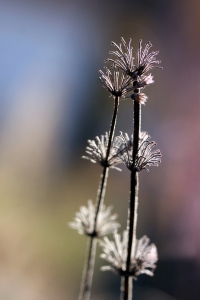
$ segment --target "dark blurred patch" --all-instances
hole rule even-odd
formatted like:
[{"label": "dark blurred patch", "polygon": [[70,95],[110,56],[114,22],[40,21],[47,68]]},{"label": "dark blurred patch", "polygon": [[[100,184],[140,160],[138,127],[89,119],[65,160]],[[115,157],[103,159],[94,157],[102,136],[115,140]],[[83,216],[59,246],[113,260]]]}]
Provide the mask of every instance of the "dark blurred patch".
[{"label": "dark blurred patch", "polygon": [[[141,300],[163,300],[167,299],[171,300],[176,299],[178,300],[199,299],[200,292],[199,279],[199,272],[197,262],[187,259],[189,260],[161,260],[158,262],[154,277],[151,277],[144,275],[139,276],[137,281],[134,281],[133,289],[135,298]],[[119,295],[120,278],[116,276],[109,272],[105,272],[99,277],[98,284],[96,283],[94,290],[95,295],[101,294],[101,290],[104,290],[105,294],[105,299],[111,299],[108,297],[112,297],[112,299],[117,299]],[[118,287],[118,290],[115,288]]]}]

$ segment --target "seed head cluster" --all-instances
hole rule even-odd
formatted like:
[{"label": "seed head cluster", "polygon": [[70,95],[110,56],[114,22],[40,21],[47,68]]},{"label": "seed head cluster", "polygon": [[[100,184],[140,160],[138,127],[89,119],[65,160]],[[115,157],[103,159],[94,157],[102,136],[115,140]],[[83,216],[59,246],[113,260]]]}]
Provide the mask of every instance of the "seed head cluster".
[{"label": "seed head cluster", "polygon": [[150,141],[150,137],[147,132],[140,132],[139,145],[138,152],[136,156],[135,162],[133,164],[132,152],[133,154],[133,134],[130,139],[129,134],[120,132],[120,135],[115,137],[111,148],[109,157],[107,162],[106,158],[108,143],[108,134],[107,132],[99,138],[100,137],[96,137],[96,142],[93,140],[88,140],[89,146],[85,148],[88,156],[83,156],[83,158],[87,159],[94,163],[98,163],[102,166],[105,166],[119,170],[122,170],[115,166],[123,162],[129,170],[135,169],[138,173],[144,169],[149,171],[147,167],[152,166],[158,166],[161,161],[162,156],[160,150],[151,150],[157,145],[155,141]]},{"label": "seed head cluster", "polygon": [[[131,38],[127,44],[123,37],[121,38],[121,42],[118,46],[115,42],[110,43],[116,48],[116,51],[111,51],[110,54],[115,58],[108,58],[105,62],[111,62],[113,67],[121,70],[133,80],[128,81],[131,86],[125,88],[123,95],[124,98],[130,98],[142,104],[145,104],[148,98],[142,91],[145,87],[153,83],[154,83],[152,75],[150,74],[144,75],[149,71],[154,68],[161,68],[159,65],[160,61],[156,59],[157,54],[158,56],[159,51],[154,51],[149,53],[149,51],[152,46],[151,42],[147,42],[144,47],[144,50],[142,47],[142,40],[139,41],[139,47],[137,53],[137,65],[134,64],[134,58],[132,54],[133,49],[131,46]],[[132,92],[130,95],[125,97],[126,92]]]},{"label": "seed head cluster", "polygon": [[107,237],[104,237],[103,241],[99,241],[102,248],[103,252],[100,257],[105,260],[111,265],[107,266],[103,266],[101,269],[105,271],[109,270],[121,276],[131,276],[135,281],[140,274],[146,274],[153,277],[153,272],[156,267],[155,263],[157,262],[158,258],[157,249],[155,244],[149,244],[150,240],[147,236],[143,236],[143,237],[136,241],[135,246],[134,244],[132,248],[131,261],[129,272],[126,269],[127,249],[128,235],[127,231],[124,231],[122,237],[116,231],[113,236],[114,237],[114,241],[109,240]]}]

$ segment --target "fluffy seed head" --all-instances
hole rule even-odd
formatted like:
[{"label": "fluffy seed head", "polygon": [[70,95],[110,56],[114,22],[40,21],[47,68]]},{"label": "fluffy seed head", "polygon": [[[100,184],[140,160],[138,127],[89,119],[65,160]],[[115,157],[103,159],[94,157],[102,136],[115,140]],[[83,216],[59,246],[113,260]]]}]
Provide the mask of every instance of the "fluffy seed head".
[{"label": "fluffy seed head", "polygon": [[137,67],[134,73],[135,76],[140,76],[152,69],[155,68],[161,68],[161,69],[163,68],[157,65],[161,63],[160,62],[159,60],[156,60],[156,56],[158,55],[159,51],[154,51],[149,53],[149,51],[152,46],[151,42],[150,41],[145,44],[144,49],[142,49],[142,40],[140,40],[139,43],[139,48],[137,54]]},{"label": "fluffy seed head", "polygon": [[[117,67],[122,70],[128,75],[129,75],[131,78],[133,74],[135,69],[134,63],[134,57],[132,56],[132,52],[133,48],[131,46],[131,38],[127,44],[123,37],[122,36],[121,40],[122,44],[117,45],[115,42],[111,42],[111,44],[118,50],[114,51],[110,51],[110,54],[117,58],[115,59],[110,58],[104,61],[106,62],[110,62]],[[124,46],[125,52],[123,49]],[[122,46],[123,44],[123,48]]]},{"label": "fluffy seed head", "polygon": [[119,70],[119,68],[114,65],[113,69],[113,73],[106,67],[104,67],[106,71],[105,70],[105,74],[101,69],[99,72],[101,75],[99,78],[102,83],[104,88],[114,97],[118,97],[125,98],[126,92],[127,94],[127,89],[130,84],[132,81],[132,79],[124,72]]},{"label": "fluffy seed head", "polygon": [[80,211],[75,214],[74,221],[69,223],[70,227],[77,230],[79,234],[84,234],[90,236],[92,236],[101,237],[114,232],[116,229],[120,227],[120,224],[116,221],[117,217],[117,215],[115,214],[111,214],[112,208],[111,206],[107,207],[104,204],[101,208],[98,214],[97,222],[96,226],[96,230],[94,232],[94,227],[95,213],[96,209],[94,205],[90,199],[88,202],[88,207],[84,206],[80,206]]},{"label": "fluffy seed head", "polygon": [[150,141],[150,137],[147,132],[142,132],[140,133],[139,142],[139,147],[138,152],[136,156],[136,159],[133,166],[132,152],[133,154],[133,136],[129,137],[127,133],[126,132],[123,136],[122,132],[119,137],[120,140],[121,138],[121,149],[122,149],[118,154],[118,156],[127,167],[128,169],[133,170],[134,167],[137,172],[139,172],[144,169],[148,171],[147,167],[150,166],[158,166],[161,161],[161,155],[162,157],[160,150],[152,150],[152,148],[156,145],[158,145],[154,142]]},{"label": "fluffy seed head", "polygon": [[124,72],[135,80],[137,80],[138,76],[142,76],[151,69],[156,68],[162,68],[157,65],[161,62],[157,60],[156,61],[156,57],[159,52],[160,51],[154,51],[149,53],[149,51],[152,46],[151,42],[147,42],[144,47],[144,49],[142,49],[142,40],[139,41],[139,48],[137,52],[137,65],[133,64],[134,59],[132,55],[131,39],[129,39],[129,43],[125,43],[127,42],[122,38],[121,37],[122,44],[117,45],[115,42],[110,43],[116,48],[116,51],[111,51],[110,54],[115,57],[115,59],[111,58],[107,59],[106,62],[108,61],[113,63],[113,65],[124,71]]},{"label": "fluffy seed head", "polygon": [[108,132],[106,132],[105,135],[101,135],[101,137],[96,136],[96,141],[94,140],[88,140],[89,147],[88,145],[86,148],[86,152],[88,156],[84,156],[81,158],[87,159],[94,163],[98,163],[102,166],[105,166],[116,169],[121,171],[121,169],[117,168],[116,165],[122,163],[122,161],[119,155],[123,149],[124,145],[123,145],[121,137],[119,136],[114,137],[111,147],[110,152],[108,159],[109,160],[106,159],[107,155],[107,150],[108,146],[109,136]]},{"label": "fluffy seed head", "polygon": [[130,269],[126,270],[127,249],[128,239],[128,235],[127,231],[124,231],[122,237],[116,231],[114,234],[114,241],[110,241],[107,237],[104,237],[104,240],[99,242],[102,248],[103,252],[100,257],[105,260],[111,265],[107,266],[104,266],[101,268],[103,271],[110,270],[117,274],[121,276],[131,276],[135,281],[140,274],[145,274],[153,277],[153,272],[156,267],[155,263],[157,262],[158,258],[157,249],[155,244],[150,244],[150,239],[146,236],[144,236],[138,240],[136,240],[135,246],[132,247]]}]

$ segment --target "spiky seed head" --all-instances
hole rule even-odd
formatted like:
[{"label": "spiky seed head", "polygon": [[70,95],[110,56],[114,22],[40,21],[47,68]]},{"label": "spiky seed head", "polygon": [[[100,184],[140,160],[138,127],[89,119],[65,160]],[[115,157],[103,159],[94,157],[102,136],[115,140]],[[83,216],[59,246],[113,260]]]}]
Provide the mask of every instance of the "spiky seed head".
[{"label": "spiky seed head", "polygon": [[109,240],[107,237],[104,237],[103,241],[99,241],[102,248],[103,252],[100,257],[108,262],[110,265],[101,267],[101,270],[105,271],[109,270],[121,276],[129,276],[136,280],[140,274],[145,274],[153,277],[153,272],[156,267],[155,263],[157,262],[158,258],[157,249],[155,244],[150,244],[150,240],[147,236],[143,236],[143,237],[136,241],[132,248],[130,268],[129,270],[126,270],[127,251],[128,239],[128,235],[127,231],[123,231],[122,237],[116,231],[113,236],[114,237],[114,241]]},{"label": "spiky seed head", "polygon": [[120,152],[118,152],[118,158],[120,158],[122,162],[126,165],[129,170],[133,170],[135,168],[136,171],[139,172],[145,169],[149,171],[147,167],[152,166],[158,166],[161,161],[161,157],[162,157],[161,153],[159,149],[155,150],[152,150],[154,146],[158,145],[154,142],[150,141],[150,137],[147,132],[142,131],[144,132],[140,132],[139,141],[139,146],[135,161],[134,163],[132,158],[133,152],[133,135],[129,138],[128,134],[127,133],[123,134],[121,131],[119,138],[117,138],[121,140]]},{"label": "spiky seed head", "polygon": [[69,223],[70,227],[77,230],[79,234],[84,234],[88,236],[102,237],[108,234],[113,233],[116,229],[120,227],[120,224],[116,221],[117,217],[117,214],[112,214],[112,206],[106,207],[104,204],[100,209],[97,219],[97,223],[94,231],[94,223],[96,210],[95,206],[90,199],[89,201],[88,199],[88,206],[81,206],[79,211],[75,214],[74,221]]}]

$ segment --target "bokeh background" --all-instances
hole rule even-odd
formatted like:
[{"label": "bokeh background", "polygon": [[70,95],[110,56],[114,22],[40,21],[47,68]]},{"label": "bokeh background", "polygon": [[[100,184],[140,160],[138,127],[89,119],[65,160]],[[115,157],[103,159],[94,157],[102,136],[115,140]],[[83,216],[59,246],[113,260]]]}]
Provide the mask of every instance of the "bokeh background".
[{"label": "bokeh background", "polygon": [[[102,88],[98,78],[98,70],[103,68],[103,62],[112,48],[110,44],[112,39],[119,44],[121,36],[133,39],[132,44],[136,52],[139,39],[152,42],[154,50],[160,49],[159,57],[162,61],[163,70],[153,70],[155,84],[146,89],[149,99],[146,106],[142,108],[142,129],[148,131],[163,153],[162,164],[157,168],[151,168],[149,173],[143,171],[140,176],[140,193],[138,237],[147,234],[157,245],[160,257],[154,278],[142,275],[134,285],[135,300],[176,300],[200,299],[199,277],[200,273],[200,156],[200,57],[200,2],[196,0],[185,1],[181,0],[127,0],[123,1],[111,0],[65,0],[0,0],[0,300],[77,300],[87,240],[68,227],[80,205],[85,205],[88,199],[95,199],[101,171],[100,167],[82,159],[87,141],[109,129],[113,105],[113,101]],[[114,211],[118,213],[122,232],[126,224],[129,190],[129,173],[124,167],[122,173],[111,169],[105,203],[114,205]],[[119,299],[119,278],[111,273],[100,273],[99,269],[103,262],[97,258],[92,299]],[[130,100],[121,101],[116,132],[122,131],[132,133],[132,104]]]}]

